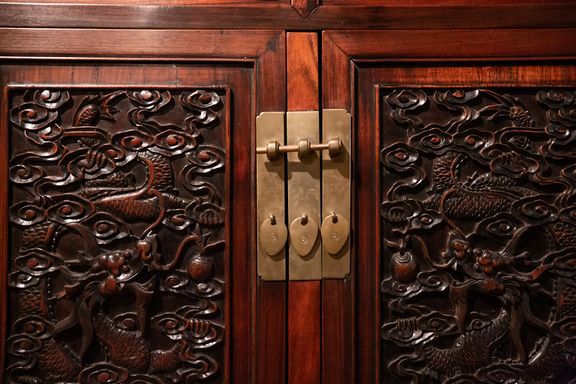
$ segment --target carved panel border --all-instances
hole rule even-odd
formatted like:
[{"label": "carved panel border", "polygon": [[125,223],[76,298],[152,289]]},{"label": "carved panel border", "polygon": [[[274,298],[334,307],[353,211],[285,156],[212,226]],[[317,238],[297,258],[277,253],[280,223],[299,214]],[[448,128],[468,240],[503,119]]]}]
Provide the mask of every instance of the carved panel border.
[{"label": "carved panel border", "polygon": [[35,88],[10,91],[10,210],[11,236],[10,275],[6,378],[8,382],[103,382],[107,383],[222,382],[224,369],[226,309],[225,292],[227,254],[228,138],[228,90],[222,88],[166,89],[125,89]]},{"label": "carved panel border", "polygon": [[381,92],[381,187],[382,256],[381,371],[384,382],[405,383],[486,384],[491,383],[571,383],[576,373],[576,164],[576,92],[569,88],[479,89],[383,88]]}]

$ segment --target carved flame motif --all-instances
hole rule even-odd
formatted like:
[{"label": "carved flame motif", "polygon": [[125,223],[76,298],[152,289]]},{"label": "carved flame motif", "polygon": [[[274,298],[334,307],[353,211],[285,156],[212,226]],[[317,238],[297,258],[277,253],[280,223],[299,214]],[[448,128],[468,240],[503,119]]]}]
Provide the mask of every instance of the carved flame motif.
[{"label": "carved flame motif", "polygon": [[382,375],[384,382],[397,383],[492,384],[553,384],[569,383],[576,375],[576,213],[576,94],[574,90],[399,89],[383,91],[381,209],[383,240],[381,298]]},{"label": "carved flame motif", "polygon": [[12,158],[10,163],[12,247],[9,300],[14,304],[9,314],[8,360],[5,380],[9,383],[184,383],[221,381],[224,351],[225,190],[226,126],[222,112],[227,93],[220,90],[112,90],[108,91],[35,89],[12,94],[11,127]]}]

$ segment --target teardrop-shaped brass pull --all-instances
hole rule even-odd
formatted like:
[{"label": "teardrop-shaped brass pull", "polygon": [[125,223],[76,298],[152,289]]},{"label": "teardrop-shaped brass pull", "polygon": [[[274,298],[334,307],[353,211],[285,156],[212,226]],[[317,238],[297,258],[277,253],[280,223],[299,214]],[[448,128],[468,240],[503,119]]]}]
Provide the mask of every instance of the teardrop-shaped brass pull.
[{"label": "teardrop-shaped brass pull", "polygon": [[288,234],[287,229],[284,223],[277,222],[276,217],[272,215],[263,222],[260,228],[260,242],[265,252],[270,256],[276,255],[282,251],[286,243]]},{"label": "teardrop-shaped brass pull", "polygon": [[306,215],[293,220],[290,226],[290,237],[294,248],[301,257],[307,256],[313,249],[318,237],[318,224]]},{"label": "teardrop-shaped brass pull", "polygon": [[324,219],[321,228],[323,246],[330,254],[334,255],[339,253],[345,245],[348,239],[350,230],[349,222],[341,215],[331,212],[331,214]]}]

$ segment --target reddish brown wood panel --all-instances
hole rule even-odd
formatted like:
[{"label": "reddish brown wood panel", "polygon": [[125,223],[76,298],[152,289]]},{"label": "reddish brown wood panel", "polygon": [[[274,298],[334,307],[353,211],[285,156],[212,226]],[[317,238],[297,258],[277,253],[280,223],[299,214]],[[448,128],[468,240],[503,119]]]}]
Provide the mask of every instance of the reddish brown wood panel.
[{"label": "reddish brown wood panel", "polygon": [[[321,379],[321,281],[289,281],[288,286],[288,383],[318,383]],[[300,33],[292,32],[287,34],[287,47],[288,111],[295,111],[318,110],[319,106],[318,71],[318,35],[314,33]]]},{"label": "reddish brown wood panel", "polygon": [[266,383],[270,382],[279,383],[286,383],[286,362],[287,354],[286,325],[287,321],[286,282],[273,282],[259,281],[259,285],[257,303],[257,308],[263,308],[256,313],[256,356],[259,357],[255,363],[256,367],[256,383]]},{"label": "reddish brown wood panel", "polygon": [[[492,65],[486,65],[470,63],[460,65],[441,63],[434,64],[436,51],[441,56],[458,60],[462,55],[470,61],[514,59],[540,61],[540,54],[544,57],[548,56],[560,61],[574,57],[573,45],[568,44],[563,48],[548,50],[550,43],[564,35],[565,42],[573,41],[574,34],[571,30],[534,32],[527,51],[503,48],[510,37],[523,35],[520,31],[489,31],[488,36],[496,37],[500,45],[495,47],[473,43],[469,48],[456,47],[445,49],[445,45],[451,46],[452,32],[417,31],[399,31],[400,44],[393,41],[393,35],[386,32],[324,32],[323,57],[328,68],[323,74],[324,89],[341,89],[346,92],[335,95],[323,93],[323,105],[348,106],[346,93],[358,98],[358,110],[354,111],[356,148],[363,148],[355,154],[354,179],[355,192],[356,270],[353,277],[357,280],[354,328],[356,356],[355,382],[363,383],[386,382],[394,383],[399,380],[397,376],[391,378],[387,372],[382,378],[377,367],[387,364],[387,353],[392,353],[388,347],[380,353],[380,338],[382,321],[380,310],[380,298],[381,268],[388,268],[389,259],[384,259],[380,267],[380,257],[372,257],[380,254],[380,203],[379,196],[380,174],[380,140],[385,140],[388,133],[386,126],[381,126],[380,107],[378,85],[395,86],[472,86],[476,87],[497,86],[548,87],[573,84],[576,73],[573,66],[563,65],[532,65],[522,66],[496,62]],[[428,62],[422,65],[406,64],[389,65],[389,61],[420,60]],[[463,376],[458,379],[481,380],[483,376]],[[392,365],[389,370],[411,365],[406,361],[398,365]],[[402,371],[407,374],[408,381],[418,379],[411,372]],[[338,78],[328,64],[340,69]],[[415,43],[415,49],[410,53],[407,47]],[[478,31],[476,37],[480,39],[485,31]],[[410,112],[406,118],[411,119]]]},{"label": "reddish brown wood panel", "polygon": [[354,66],[347,53],[342,50],[330,37],[329,32],[324,31],[322,35],[322,106],[324,109],[335,108],[340,108],[351,112],[354,105],[352,101],[354,96],[352,93],[353,75],[354,76],[353,70]]},{"label": "reddish brown wood panel", "polygon": [[[419,87],[381,88],[379,105],[382,136],[381,145],[381,218],[383,226],[382,270],[381,283],[383,303],[381,325],[382,348],[386,358],[382,368],[385,379],[391,383],[419,380],[490,382],[494,376],[519,379],[527,383],[551,382],[568,383],[576,374],[571,357],[575,351],[565,340],[573,336],[563,330],[576,324],[576,289],[573,284],[574,268],[570,267],[576,240],[576,222],[570,218],[574,209],[574,156],[573,135],[556,132],[571,132],[576,124],[562,117],[576,109],[574,88],[559,87],[525,87],[521,83],[511,88],[478,87],[470,83],[467,88]],[[408,163],[413,174],[409,183],[405,178]]]},{"label": "reddish brown wood panel", "polygon": [[320,5],[319,0],[291,0],[291,4],[294,9],[304,18],[308,17],[312,11],[313,11]]},{"label": "reddish brown wood panel", "polygon": [[[270,282],[258,280],[256,324],[253,335],[256,340],[255,364],[257,383],[286,383],[287,317],[287,288],[285,282]],[[286,33],[277,33],[273,39],[268,42],[266,49],[258,58],[256,65],[257,71],[255,75],[258,88],[256,90],[257,105],[252,116],[269,111],[281,111],[285,109],[286,103]],[[245,151],[244,156],[250,156],[251,162],[251,184],[244,186],[252,190],[244,196],[251,196],[250,203],[255,210],[255,184],[254,175],[256,175],[254,156],[255,152]],[[257,227],[253,225],[251,233],[252,238],[255,243]],[[252,147],[255,147],[255,132],[252,132]],[[254,270],[253,276],[257,276]]]},{"label": "reddish brown wood panel", "polygon": [[[442,0],[438,1],[424,0],[325,0],[323,4],[358,5],[373,5],[400,6],[410,7],[433,6],[439,7],[456,6],[485,5],[486,2],[479,0]],[[500,6],[517,4],[527,6],[525,5],[545,4],[547,0],[498,0],[491,3]],[[570,4],[571,0],[566,0],[564,1],[557,2],[560,3]]]},{"label": "reddish brown wood panel", "polygon": [[341,29],[432,29],[519,28],[572,28],[576,26],[576,4],[572,1],[561,1],[521,4],[500,4],[493,2],[443,5],[439,6],[424,4],[407,5],[395,3],[391,5],[369,3],[346,5],[321,5],[305,19],[287,2],[270,1],[258,3],[159,7],[152,5],[36,4],[0,4],[0,26],[10,27],[129,28],[195,29],[222,28],[222,20],[226,20],[226,26],[230,28],[306,30]]},{"label": "reddish brown wood panel", "polygon": [[288,383],[294,384],[303,383],[311,384],[321,382],[321,281],[293,281],[288,283]]},{"label": "reddish brown wood panel", "polygon": [[[8,311],[6,310],[8,297],[8,284],[9,262],[7,256],[9,252],[9,236],[5,235],[1,236],[0,253],[0,307],[2,310],[0,317],[0,324],[2,324],[0,331],[0,372],[5,372],[5,357],[7,322]],[[8,88],[3,88],[0,94],[0,127],[3,127],[8,120]],[[9,152],[3,149],[0,153],[0,176],[1,180],[9,180]],[[8,212],[9,204],[9,187],[7,182],[3,182],[0,192],[0,205],[3,212]],[[9,226],[8,221],[3,217],[0,221],[0,230],[2,234],[9,234]],[[9,134],[7,129],[1,129],[2,142],[8,143],[9,139]]]},{"label": "reddish brown wood panel", "polygon": [[[230,318],[225,328],[229,333],[225,339],[228,353],[219,373],[220,380],[235,382],[249,382],[254,379],[256,363],[252,356],[256,349],[255,345],[257,330],[255,312],[258,307],[256,291],[265,293],[266,287],[259,286],[250,278],[255,275],[255,266],[251,250],[255,240],[252,231],[236,230],[252,226],[253,214],[252,199],[245,199],[253,193],[253,160],[250,150],[253,140],[254,117],[258,110],[276,110],[285,104],[285,69],[284,34],[276,32],[238,32],[248,43],[211,31],[206,31],[204,38],[218,48],[192,49],[193,55],[200,52],[204,64],[196,62],[175,43],[172,50],[163,48],[161,61],[170,58],[167,64],[144,62],[148,60],[158,60],[153,51],[146,52],[146,59],[128,48],[134,40],[124,38],[123,33],[118,31],[119,45],[113,53],[119,56],[108,56],[96,65],[87,64],[79,66],[56,59],[49,63],[36,61],[38,54],[66,60],[72,55],[77,59],[99,60],[80,44],[65,52],[57,48],[57,43],[47,50],[23,52],[3,40],[3,54],[25,56],[31,60],[5,60],[1,70],[2,84],[46,84],[79,90],[79,86],[84,88],[129,86],[159,88],[191,87],[220,85],[231,89],[234,95],[244,101],[232,108],[234,125],[231,126],[231,136],[235,137],[230,162],[234,180],[233,187],[226,189],[234,195],[227,200],[234,203],[226,210],[232,213],[229,238],[231,249],[244,251],[235,251],[236,257],[229,258],[232,263],[225,268],[228,277],[235,277],[228,280],[226,296],[230,305],[226,305],[222,313]],[[274,317],[280,311],[283,318],[285,290],[281,290],[281,295],[271,296],[278,299],[265,302],[269,307],[261,313]],[[285,331],[282,320],[279,328],[268,327],[260,336],[274,341],[275,347],[283,342]],[[24,33],[29,41],[40,40],[45,31],[37,30]],[[271,369],[283,370],[284,358],[283,354],[278,360],[270,362]],[[9,121],[5,112],[6,101],[3,97],[3,125]],[[98,37],[93,41],[97,46],[107,35],[95,33]],[[202,41],[203,31],[195,31],[195,37]],[[114,65],[113,60],[132,61],[124,64]],[[263,364],[268,364],[265,353],[261,360]],[[12,36],[17,36],[16,30],[10,30]],[[5,256],[1,267],[6,268]],[[3,194],[3,202],[6,203],[7,195]],[[235,199],[236,193],[244,198]],[[230,54],[224,54],[227,46]],[[216,62],[219,57],[222,64]]]},{"label": "reddish brown wood panel", "polygon": [[[536,240],[545,247],[529,247],[530,251],[522,256],[522,249],[514,249],[514,236],[499,238],[500,247],[489,246],[487,242],[491,232],[481,229],[490,227],[490,220],[502,219],[506,214],[507,208],[499,208],[497,212],[490,213],[481,211],[490,209],[491,204],[508,202],[516,207],[520,205],[521,195],[508,195],[503,201],[499,192],[492,191],[492,195],[486,191],[483,195],[488,196],[493,200],[481,204],[480,217],[469,219],[470,213],[450,211],[455,201],[451,196],[446,195],[443,205],[444,214],[455,234],[466,230],[461,226],[463,222],[472,221],[486,237],[483,241],[480,234],[465,237],[474,243],[471,248],[478,249],[471,258],[466,257],[468,251],[465,251],[464,257],[458,259],[456,271],[446,272],[460,281],[466,282],[461,274],[471,273],[466,283],[462,283],[462,287],[450,284],[448,280],[441,277],[443,272],[426,267],[421,255],[428,254],[433,263],[449,264],[451,259],[445,251],[444,257],[436,256],[436,251],[427,252],[416,244],[442,250],[441,240],[426,237],[424,226],[411,236],[424,236],[422,241],[406,240],[408,251],[403,254],[408,259],[402,259],[399,252],[393,251],[395,242],[390,237],[390,231],[396,224],[390,224],[391,217],[386,215],[391,211],[386,204],[393,204],[393,194],[389,189],[391,184],[400,185],[392,178],[390,169],[393,165],[388,166],[387,159],[392,155],[395,135],[391,129],[390,118],[390,111],[384,112],[383,103],[394,102],[390,93],[393,89],[382,91],[382,99],[380,92],[375,88],[375,84],[386,84],[390,81],[397,86],[400,77],[414,86],[414,77],[410,76],[411,71],[417,72],[416,68],[395,69],[391,72],[404,74],[393,80],[388,69],[360,69],[359,77],[360,93],[359,106],[370,117],[360,122],[360,130],[379,123],[383,124],[365,139],[366,144],[382,141],[379,148],[383,148],[382,156],[389,156],[384,158],[382,165],[378,165],[371,169],[373,180],[380,180],[387,189],[382,191],[384,203],[380,212],[383,216],[373,220],[377,223],[383,220],[382,236],[386,237],[386,250],[378,251],[379,241],[375,239],[365,245],[375,252],[382,255],[382,266],[380,267],[375,263],[370,268],[373,272],[371,281],[375,288],[382,287],[382,293],[386,307],[382,309],[378,323],[381,327],[382,342],[381,359],[382,363],[381,367],[382,381],[389,383],[402,382],[400,376],[409,377],[407,383],[420,377],[423,381],[423,373],[417,368],[425,366],[428,372],[436,372],[434,376],[446,381],[471,380],[472,382],[485,383],[490,375],[509,375],[525,377],[526,382],[538,382],[542,375],[550,375],[552,382],[567,383],[572,375],[569,364],[560,358],[553,366],[545,362],[547,358],[557,359],[556,354],[569,357],[570,351],[556,351],[555,343],[561,342],[563,336],[559,333],[545,342],[547,348],[541,348],[541,343],[534,344],[535,337],[529,336],[541,332],[542,327],[552,330],[560,324],[569,323],[574,320],[569,314],[573,294],[570,287],[565,284],[565,272],[557,273],[545,266],[537,267],[549,271],[543,276],[539,273],[532,274],[534,281],[530,288],[512,287],[508,285],[506,276],[519,278],[525,273],[530,274],[528,265],[520,261],[512,261],[508,264],[501,263],[496,267],[492,264],[485,264],[488,258],[494,259],[498,256],[506,258],[504,254],[521,255],[518,257],[539,258],[550,254],[555,263],[562,263],[562,251],[567,245],[561,241],[570,243],[570,224],[559,221],[551,227],[559,230],[563,228],[562,235],[551,235],[557,240]],[[515,67],[512,71],[510,67],[499,68],[494,66],[488,67],[444,68],[432,71],[428,68],[420,68],[423,73],[434,74],[434,80],[425,78],[422,84],[428,88],[432,82],[438,87],[443,86],[449,87],[457,84],[462,85],[462,78],[466,79],[468,87],[503,85],[517,87],[507,91],[485,91],[488,97],[496,97],[496,101],[488,101],[478,106],[487,112],[492,109],[499,116],[494,117],[494,124],[508,124],[506,140],[514,136],[513,131],[518,130],[517,126],[522,126],[523,137],[531,137],[531,131],[540,138],[533,143],[532,147],[542,145],[543,136],[538,133],[547,124],[545,118],[538,118],[538,103],[530,100],[531,95],[539,92],[539,98],[545,102],[544,96],[554,85],[559,86],[568,85],[574,82],[574,70],[556,66]],[[405,344],[416,334],[409,331],[414,323],[425,328],[415,311],[402,312],[406,304],[396,305],[394,291],[393,286],[404,292],[402,287],[409,286],[413,273],[419,271],[417,279],[425,279],[428,273],[440,284],[434,287],[430,286],[430,291],[425,294],[427,303],[441,304],[433,300],[435,294],[445,298],[452,303],[456,303],[455,312],[451,312],[453,307],[449,310],[436,309],[441,312],[435,312],[431,309],[425,310],[428,316],[442,316],[446,326],[454,320],[453,338],[460,334],[460,342],[454,345],[446,344],[439,347],[436,343],[450,331],[442,327],[432,331],[432,339],[424,338],[416,342],[417,345],[426,344],[426,357],[409,357],[410,362],[395,354],[399,351],[406,351]],[[480,295],[487,297],[485,302],[466,289],[469,285],[474,290],[472,280],[480,285],[493,279],[501,282],[503,291],[494,290],[485,292]],[[507,295],[517,289],[530,291],[529,298],[520,294],[522,305],[517,305],[506,300]],[[403,303],[412,303],[416,308],[418,304],[416,297],[423,292],[414,288],[413,293],[401,294]],[[487,360],[480,355],[468,355],[465,350],[467,343],[473,343],[475,350],[487,350],[490,356]],[[488,316],[490,327],[482,326],[481,321],[475,323],[477,328],[471,329],[467,328],[470,321],[474,322],[474,316]],[[439,182],[439,164],[444,158],[440,155],[432,164],[435,174],[426,179]],[[546,233],[546,229],[536,230],[535,223],[525,226],[517,226],[520,234],[535,230],[540,233]],[[546,298],[548,294],[561,296],[563,304],[558,307]],[[467,269],[475,259],[479,266],[488,265],[479,272],[471,272]],[[378,356],[379,352],[366,341],[365,346],[368,356]],[[493,123],[484,123],[468,129],[470,134],[476,129],[488,129]],[[361,332],[361,337],[369,338],[378,337],[376,326],[371,333]],[[364,370],[370,379],[380,374],[366,366]],[[509,173],[494,168],[499,178],[511,177]],[[477,348],[483,341],[486,335],[490,341],[490,346],[485,348]],[[553,155],[557,160],[546,163],[551,167],[555,164],[562,164],[563,158]],[[382,200],[378,201],[373,198],[370,204],[377,212]],[[528,365],[524,359],[528,354],[540,357],[532,359]],[[563,211],[561,203],[557,202],[552,211]],[[490,297],[501,297],[504,299],[495,304]],[[407,337],[399,337],[398,327],[404,327],[402,333]],[[508,361],[507,365],[498,365],[499,358]],[[514,110],[515,105],[519,113],[511,117],[510,110]],[[493,357],[505,350],[509,356]],[[432,137],[433,132],[421,132],[422,136]],[[372,311],[365,315],[359,314],[374,319],[375,313]],[[483,246],[489,247],[492,251],[479,252]],[[404,313],[401,321],[393,317],[400,313]],[[526,87],[538,86],[538,84],[546,85],[535,90]],[[473,177],[469,181],[471,189],[476,184]],[[539,307],[537,316],[531,312],[534,307]],[[487,180],[491,178],[478,172],[478,176]],[[375,297],[373,302],[376,309],[380,301]],[[429,319],[431,323],[438,324],[439,318]],[[467,356],[467,358],[456,357],[448,363],[451,355],[456,356]],[[434,98],[441,103],[441,96],[438,92]],[[380,168],[387,175],[377,176]],[[529,181],[521,187],[531,189]],[[509,336],[501,338],[499,332],[504,332]],[[487,267],[491,266],[498,270],[497,274]],[[514,150],[510,149],[507,156],[513,156]],[[522,264],[522,272],[515,269],[520,265],[516,263]],[[521,220],[522,215],[518,213],[515,219]],[[465,206],[472,207],[474,203],[470,201]],[[396,285],[392,284],[395,278],[400,280]],[[550,286],[558,287],[547,293]],[[469,116],[476,116],[471,108]],[[372,161],[373,164],[379,160],[376,156]],[[521,83],[525,79],[529,79],[528,84]],[[523,120],[519,120],[521,116],[530,116]],[[539,304],[529,303],[525,300],[535,301]],[[556,314],[548,316],[546,310]],[[523,197],[529,200],[535,198],[532,193],[532,197]],[[426,212],[433,212],[432,208],[428,207]],[[502,347],[503,343],[509,343],[508,347]],[[530,110],[529,115],[526,112],[527,105]],[[503,249],[509,249],[503,253],[498,252]],[[521,319],[532,319],[529,323]],[[443,294],[448,292],[450,299]],[[475,94],[476,90],[471,90],[471,94]],[[500,96],[504,92],[508,97]],[[418,147],[415,141],[411,145]],[[434,233],[440,233],[437,227]],[[488,336],[490,332],[494,332],[493,336]],[[571,108],[569,103],[568,106],[559,108]],[[542,199],[545,195],[537,194]],[[517,92],[511,96],[509,92]],[[555,116],[552,108],[551,116]],[[439,222],[432,219],[433,224]],[[423,92],[420,87],[417,92]],[[381,273],[381,277],[374,280]],[[418,119],[417,115],[410,114]],[[535,234],[529,236],[536,238]],[[568,231],[564,228],[567,224]],[[540,351],[535,355],[535,350]],[[525,376],[525,371],[530,374]],[[425,120],[419,120],[426,124]],[[429,198],[434,199],[433,194]],[[548,252],[544,248],[549,247]],[[519,233],[516,237],[521,238]],[[498,340],[497,344],[492,342]],[[401,130],[405,132],[405,127]]]},{"label": "reddish brown wood panel", "polygon": [[[213,30],[176,31],[172,30],[127,30],[117,29],[113,30],[95,29],[9,29],[0,29],[2,37],[0,41],[0,55],[6,57],[15,57],[22,56],[29,57],[96,58],[102,60],[115,60],[122,58],[137,60],[148,58],[178,60],[195,59],[233,59],[250,61],[271,49],[276,49],[275,41],[282,34],[277,31],[261,31],[250,33],[234,30],[217,31]],[[67,44],[61,44],[64,39]]]},{"label": "reddish brown wood panel", "polygon": [[[116,0],[100,0],[99,4],[128,5],[136,5],[140,6],[144,5],[167,6],[186,6],[204,4],[225,4],[236,3],[249,4],[263,2],[279,1],[277,0],[124,0],[120,2]],[[58,0],[58,3],[69,4],[93,4],[93,0]],[[41,0],[36,2],[39,3],[49,4],[54,2],[51,0]],[[13,3],[29,3],[29,0],[14,0]]]},{"label": "reddish brown wood panel", "polygon": [[[173,375],[179,382],[203,377],[212,382],[225,381],[227,353],[224,338],[231,324],[225,292],[229,282],[230,245],[229,202],[230,170],[229,94],[226,88],[137,89],[97,89],[31,86],[10,91],[10,170],[11,202],[9,213],[12,226],[9,289],[10,301],[7,382],[34,380],[91,382],[103,378],[165,380]],[[42,149],[50,146],[49,157]]]},{"label": "reddish brown wood panel", "polygon": [[574,46],[576,39],[576,29],[521,30],[515,29],[502,30],[488,29],[483,30],[403,31],[358,31],[351,33],[335,31],[326,32],[326,36],[337,44],[346,53],[357,60],[394,61],[438,61],[450,59],[456,61],[485,60],[503,60],[520,59],[528,60],[538,58],[542,60],[551,59],[569,59],[575,57]]},{"label": "reddish brown wood panel", "polygon": [[354,302],[352,282],[355,280],[351,277],[344,279],[324,279],[322,283],[322,382],[327,383],[341,384],[353,382],[355,369],[353,355],[353,332]]},{"label": "reddish brown wood panel", "polygon": [[[355,253],[355,244],[352,248],[351,274],[345,279],[327,279],[323,280],[322,297],[322,368],[323,382],[330,383],[347,383],[354,382],[355,373],[354,352],[354,325],[355,309],[354,284],[356,280]],[[334,108],[348,110],[354,117],[354,107],[351,83],[354,66],[347,55],[335,44],[324,35],[322,49],[322,104],[324,109]],[[356,236],[355,223],[356,219],[351,220],[353,245]],[[356,140],[353,135],[353,141],[351,158],[354,158],[356,152],[354,144]],[[352,217],[356,218],[356,203],[354,203],[352,209]],[[352,191],[353,195],[351,201],[356,202],[355,191]]]},{"label": "reddish brown wood panel", "polygon": [[319,93],[318,86],[319,82],[318,61],[318,41],[317,34],[313,33],[299,33],[289,32],[287,35],[287,65],[288,111],[294,111],[317,110],[319,103]]}]

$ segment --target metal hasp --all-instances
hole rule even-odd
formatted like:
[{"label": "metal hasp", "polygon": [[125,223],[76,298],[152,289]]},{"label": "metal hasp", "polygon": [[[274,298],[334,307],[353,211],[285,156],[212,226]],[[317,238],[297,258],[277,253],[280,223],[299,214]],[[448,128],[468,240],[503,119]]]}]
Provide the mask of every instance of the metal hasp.
[{"label": "metal hasp", "polygon": [[[286,279],[286,270],[285,247],[287,236],[287,230],[285,224],[285,161],[283,157],[271,161],[263,156],[256,156],[256,187],[257,223],[258,227],[257,236],[257,267],[258,275],[264,280],[277,281]],[[277,140],[284,137],[284,112],[263,112],[256,118],[256,146],[265,146],[268,142]]]},{"label": "metal hasp", "polygon": [[[283,280],[287,276],[289,280],[319,280],[323,278],[345,278],[350,272],[350,188],[351,115],[344,110],[324,110],[323,115],[323,134],[326,144],[311,144],[320,142],[320,115],[318,111],[289,112],[285,114],[280,112],[261,113],[257,118],[256,153],[267,155],[256,157],[257,180],[258,261],[258,274],[264,280]],[[296,145],[285,145],[279,141],[284,135],[284,115],[286,115],[286,140]],[[287,237],[289,239],[287,268],[285,258]],[[285,201],[288,209],[286,221]],[[285,182],[287,195],[285,200]],[[287,221],[291,226],[286,228]],[[285,165],[287,171],[285,180]]]},{"label": "metal hasp", "polygon": [[345,110],[335,109],[323,110],[323,123],[322,134],[324,140],[337,137],[341,141],[342,149],[340,156],[333,159],[323,152],[322,157],[322,239],[323,243],[322,258],[322,278],[344,278],[350,274],[350,229],[351,201],[350,197],[351,189],[350,179],[351,167],[351,115]]},{"label": "metal hasp", "polygon": [[[320,158],[317,152],[311,151],[305,156],[298,156],[298,151],[294,152],[287,152],[288,214],[288,221],[290,225],[290,243],[288,255],[288,280],[320,280],[322,276],[322,269],[321,240],[318,225],[321,221],[320,213],[321,207],[320,202],[321,180]],[[286,134],[288,143],[297,143],[303,140],[318,143],[320,138],[320,116],[318,111],[298,111],[286,113]]]},{"label": "metal hasp", "polygon": [[290,152],[298,152],[298,157],[301,159],[312,156],[315,151],[320,151],[327,150],[329,155],[332,159],[339,157],[342,152],[342,141],[338,138],[331,139],[326,143],[313,144],[308,138],[305,139],[300,139],[296,145],[289,145],[283,146],[277,141],[272,141],[267,143],[266,147],[258,147],[256,151],[257,154],[266,154],[269,160],[277,160],[282,154]]}]

